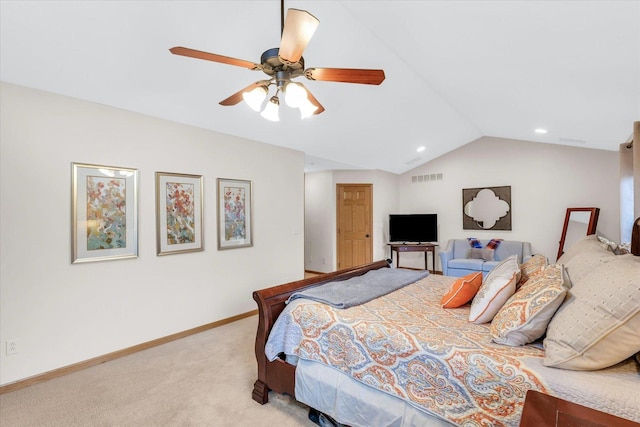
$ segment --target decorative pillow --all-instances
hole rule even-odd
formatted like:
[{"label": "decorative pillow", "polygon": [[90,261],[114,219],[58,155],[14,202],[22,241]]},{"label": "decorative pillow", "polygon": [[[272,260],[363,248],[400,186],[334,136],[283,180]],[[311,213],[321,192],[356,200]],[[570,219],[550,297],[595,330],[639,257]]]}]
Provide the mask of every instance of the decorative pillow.
[{"label": "decorative pillow", "polygon": [[473,300],[471,305],[469,321],[478,324],[490,322],[506,301],[510,297],[515,293],[516,284],[521,276],[517,255],[512,255],[507,258],[495,266],[487,275],[477,294]]},{"label": "decorative pillow", "polygon": [[[597,238],[608,250],[612,252],[616,255],[622,255],[630,253],[630,249],[627,248],[627,244],[618,244],[602,236],[597,236]],[[630,246],[630,242],[628,245]]]},{"label": "decorative pillow", "polygon": [[608,263],[614,260],[617,256],[612,252],[607,249],[605,245],[598,240],[596,235],[589,235],[572,245],[569,250],[560,257],[557,262],[564,265],[566,269],[573,286],[579,285],[584,277],[588,276],[599,265]]},{"label": "decorative pillow", "polygon": [[472,248],[480,248],[484,247],[482,245],[477,238],[470,237],[469,239],[468,237],[469,244],[470,244]]},{"label": "decorative pillow", "polygon": [[473,259],[482,259],[486,261],[493,261],[494,259],[495,250],[494,249],[476,248],[471,248],[469,254],[468,258]]},{"label": "decorative pillow", "polygon": [[443,308],[456,308],[465,304],[473,299],[482,283],[482,275],[481,271],[476,273],[472,273],[456,280],[450,287],[446,294],[442,296],[441,303]]},{"label": "decorative pillow", "polygon": [[511,346],[520,346],[534,341],[543,336],[552,317],[562,303],[570,286],[569,280],[562,265],[556,264],[544,267],[542,271],[530,279],[527,284],[510,297],[492,320],[490,331],[494,342]]},{"label": "decorative pillow", "polygon": [[[629,254],[616,256],[612,255],[613,260],[605,264],[594,265],[591,274],[584,277],[580,283],[574,283],[566,299],[549,324],[544,342],[545,350],[544,365],[561,368],[577,370],[595,370],[605,368],[620,362],[640,351],[640,258]],[[567,271],[572,281],[571,271]]]},{"label": "decorative pillow", "polygon": [[487,243],[486,248],[491,249],[497,249],[500,244],[503,240],[504,239],[492,239]]},{"label": "decorative pillow", "polygon": [[525,262],[520,266],[521,273],[521,277],[517,285],[520,286],[529,280],[533,276],[538,273],[543,271],[546,266],[547,266],[548,262],[547,258],[543,255],[536,254],[538,255],[534,255]]}]

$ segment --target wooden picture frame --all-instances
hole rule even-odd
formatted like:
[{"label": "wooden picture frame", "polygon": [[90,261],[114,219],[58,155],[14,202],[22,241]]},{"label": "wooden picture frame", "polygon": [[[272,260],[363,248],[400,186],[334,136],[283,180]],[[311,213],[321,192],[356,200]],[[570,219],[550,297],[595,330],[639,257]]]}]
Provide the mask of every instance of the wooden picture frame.
[{"label": "wooden picture frame", "polygon": [[155,176],[156,186],[156,248],[158,256],[199,251],[204,251],[203,228],[203,179],[202,175],[183,174],[164,172],[156,172]]},{"label": "wooden picture frame", "polygon": [[72,167],[72,225],[72,264],[137,257],[138,253],[138,173],[138,169],[78,163],[73,162]]},{"label": "wooden picture frame", "polygon": [[569,247],[587,235],[595,234],[596,232],[600,209],[595,207],[577,207],[573,208],[567,208],[563,225],[562,232],[559,243],[559,247],[557,258],[558,260],[564,252],[565,247]]},{"label": "wooden picture frame", "polygon": [[221,178],[218,178],[217,183],[218,215],[217,223],[218,227],[218,249],[220,250],[247,247],[253,246],[253,229],[252,225],[253,221],[252,202],[252,181]]}]

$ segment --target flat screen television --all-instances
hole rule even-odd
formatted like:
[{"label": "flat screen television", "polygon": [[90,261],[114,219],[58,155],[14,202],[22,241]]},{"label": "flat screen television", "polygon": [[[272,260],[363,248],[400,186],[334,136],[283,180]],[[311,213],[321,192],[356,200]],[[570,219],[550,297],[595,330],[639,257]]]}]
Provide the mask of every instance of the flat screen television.
[{"label": "flat screen television", "polygon": [[437,231],[437,214],[389,214],[389,227],[390,241],[393,243],[422,243],[437,242],[438,238]]}]

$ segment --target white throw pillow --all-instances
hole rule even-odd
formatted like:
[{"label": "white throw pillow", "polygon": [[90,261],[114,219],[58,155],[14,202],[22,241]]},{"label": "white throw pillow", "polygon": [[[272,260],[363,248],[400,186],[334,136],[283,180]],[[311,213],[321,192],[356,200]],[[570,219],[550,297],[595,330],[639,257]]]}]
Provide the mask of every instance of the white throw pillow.
[{"label": "white throw pillow", "polygon": [[582,278],[590,274],[596,265],[605,264],[615,259],[616,255],[610,251],[598,240],[596,234],[587,236],[573,245],[558,259],[557,263],[563,264],[574,287]]},{"label": "white throw pillow", "polygon": [[530,343],[543,336],[552,317],[563,302],[570,284],[569,280],[562,265],[555,264],[546,266],[545,268],[530,279],[511,297],[507,301],[492,320],[491,327],[492,342],[512,346],[520,346]]},{"label": "white throw pillow", "polygon": [[469,321],[478,324],[490,322],[504,304],[514,293],[521,274],[517,255],[511,255],[493,268],[486,276],[478,292],[471,303]]},{"label": "white throw pillow", "polygon": [[620,362],[640,351],[640,258],[629,254],[615,256],[607,263],[595,265],[590,274],[584,276],[579,283],[575,283],[569,270],[569,275],[573,285],[566,299],[549,324],[544,342],[545,350],[544,365],[572,370],[595,370],[605,368]]}]

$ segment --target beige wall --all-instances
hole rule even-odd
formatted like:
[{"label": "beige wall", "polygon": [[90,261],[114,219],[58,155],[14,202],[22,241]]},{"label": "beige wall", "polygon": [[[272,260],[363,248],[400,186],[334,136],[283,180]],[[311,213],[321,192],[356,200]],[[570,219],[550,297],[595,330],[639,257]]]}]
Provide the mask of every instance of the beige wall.
[{"label": "beige wall", "polygon": [[[400,176],[400,209],[407,212],[432,211],[439,214],[439,242],[444,247],[449,239],[472,237],[530,241],[534,252],[545,255],[554,262],[567,207],[600,207],[598,232],[615,241],[619,241],[619,164],[617,152],[563,146],[497,138],[483,137]],[[512,231],[462,230],[462,189],[487,186],[511,186],[512,208]],[[418,183],[412,183],[411,176],[428,173],[443,173],[443,180]]]},{"label": "beige wall", "polygon": [[323,272],[335,271],[337,263],[336,243],[337,239],[336,230],[336,185],[342,183],[361,183],[373,185],[373,261],[387,258],[388,214],[393,213],[398,204],[397,189],[398,175],[382,171],[336,170],[311,173],[306,173],[305,184],[305,266],[307,270]]},{"label": "beige wall", "polygon": [[[251,291],[303,277],[303,240],[304,154],[300,152],[259,143],[83,101],[3,83],[0,92],[1,209],[0,268],[0,343],[1,385],[255,309]],[[71,162],[138,168],[139,172],[139,258],[109,261],[72,265],[70,244]],[[204,176],[204,251],[199,252],[156,257],[155,228],[155,192],[154,173],[158,171],[195,174]],[[216,181],[220,177],[253,181],[254,247],[217,251],[216,233]],[[18,341],[19,354],[6,356],[4,349],[5,340]]]},{"label": "beige wall", "polygon": [[[530,241],[535,253],[543,253],[553,262],[556,258],[560,236],[567,207],[597,207],[601,208],[598,232],[615,241],[619,241],[619,195],[618,152],[596,150],[497,138],[484,137],[399,176],[372,171],[344,171],[320,172],[306,175],[307,183],[305,221],[305,267],[312,270],[331,271],[309,263],[309,259],[335,258],[335,183],[374,182],[375,240],[374,260],[391,257],[387,245],[388,237],[388,213],[438,213],[438,229],[440,246],[444,247],[450,238],[478,237]],[[512,186],[512,231],[475,231],[462,229],[462,189],[486,186]],[[424,268],[424,255],[420,253],[404,253],[401,266]],[[442,173],[443,180],[413,182],[411,176]],[[439,258],[436,254],[436,269],[441,270]]]}]

